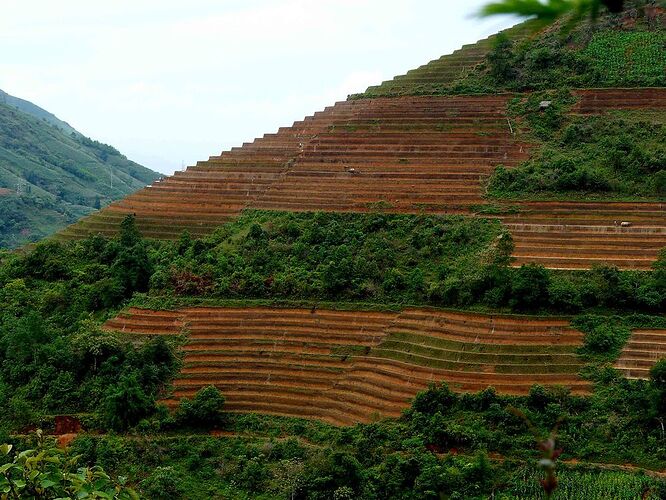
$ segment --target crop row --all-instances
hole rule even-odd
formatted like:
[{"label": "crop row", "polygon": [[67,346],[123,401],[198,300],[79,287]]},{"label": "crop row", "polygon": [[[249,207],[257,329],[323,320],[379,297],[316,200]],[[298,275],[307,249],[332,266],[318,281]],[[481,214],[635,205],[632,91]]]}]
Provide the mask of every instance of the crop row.
[{"label": "crop row", "polygon": [[614,366],[623,373],[625,377],[633,379],[645,379],[649,378],[649,371],[655,363],[661,359],[666,358],[666,330],[661,330],[648,329],[646,330],[634,330],[629,340],[625,345],[621,353]]},{"label": "crop row", "polygon": [[590,387],[576,376],[581,364],[573,351],[581,342],[581,335],[563,320],[537,317],[528,318],[416,309],[407,309],[400,313],[363,311],[342,311],[305,309],[191,307],[169,312],[133,309],[106,323],[105,328],[132,333],[171,335],[185,330],[189,339],[181,348],[184,355],[182,371],[175,381],[173,396],[166,402],[174,406],[179,398],[191,396],[204,386],[213,384],[225,393],[231,411],[250,411],[316,418],[342,425],[371,420],[379,416],[397,416],[408,404],[410,398],[432,381],[446,380],[457,391],[476,391],[492,385],[501,392],[524,395],[534,383],[567,385],[576,393],[585,393]]}]

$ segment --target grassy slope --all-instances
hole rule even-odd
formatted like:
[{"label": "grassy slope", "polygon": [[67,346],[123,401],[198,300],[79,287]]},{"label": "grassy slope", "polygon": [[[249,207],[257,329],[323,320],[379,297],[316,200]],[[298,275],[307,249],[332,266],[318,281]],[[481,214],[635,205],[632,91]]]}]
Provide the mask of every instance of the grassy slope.
[{"label": "grassy slope", "polygon": [[0,226],[0,247],[15,247],[48,235],[92,211],[98,202],[103,206],[113,200],[121,198],[153,181],[158,174],[129,160],[112,147],[91,140],[75,132],[67,133],[54,122],[46,117],[39,118],[25,113],[14,107],[0,103],[0,188],[4,188],[0,197],[0,208],[4,216]]}]

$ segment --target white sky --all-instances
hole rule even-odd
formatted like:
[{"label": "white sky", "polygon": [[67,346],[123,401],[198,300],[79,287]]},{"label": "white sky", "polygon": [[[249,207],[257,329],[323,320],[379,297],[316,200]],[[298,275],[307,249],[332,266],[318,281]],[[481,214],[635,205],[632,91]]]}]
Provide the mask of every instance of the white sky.
[{"label": "white sky", "polygon": [[477,20],[471,16],[486,0],[183,0],[117,0],[102,2],[95,0],[0,0],[0,89],[38,104],[90,137],[111,144],[132,159],[164,174],[202,159],[287,125],[366,88],[516,23],[510,19]]}]

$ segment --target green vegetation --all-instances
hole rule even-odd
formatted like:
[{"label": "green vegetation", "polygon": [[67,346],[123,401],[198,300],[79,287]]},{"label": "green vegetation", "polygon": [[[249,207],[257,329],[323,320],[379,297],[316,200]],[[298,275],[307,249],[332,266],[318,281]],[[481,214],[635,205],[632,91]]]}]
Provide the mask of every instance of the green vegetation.
[{"label": "green vegetation", "polygon": [[150,183],[157,178],[157,174],[127,159],[112,147],[87,138],[75,131],[66,129],[66,125],[40,108],[38,113],[23,100],[20,109],[13,107],[14,100],[4,104],[0,95],[0,212],[3,216],[0,221],[0,248],[13,248],[49,235],[96,209],[128,194]]},{"label": "green vegetation", "polygon": [[[658,382],[628,382],[606,371],[599,376],[599,391],[590,398],[570,397],[563,391],[535,386],[527,397],[500,396],[491,389],[475,394],[455,395],[444,385],[436,385],[419,394],[402,418],[338,429],[317,422],[255,415],[225,415],[225,437],[185,434],[167,417],[154,416],[125,436],[83,434],[72,443],[72,454],[80,455],[82,463],[97,464],[114,475],[128,477],[133,487],[148,498],[190,499],[209,498],[287,498],[310,499],[337,498],[383,498],[428,499],[443,495],[453,498],[543,498],[539,483],[544,474],[534,465],[540,456],[533,432],[542,439],[559,420],[556,446],[563,448],[556,471],[560,482],[554,498],[662,498],[665,486],[663,481],[641,474],[610,470],[608,466],[565,466],[573,458],[599,463],[632,463],[652,468],[664,468],[666,455],[654,409],[659,396]],[[526,415],[534,426],[532,431],[518,413]]]},{"label": "green vegetation", "polygon": [[[134,344],[99,329],[99,323],[128,301],[156,308],[199,303],[211,304],[244,301],[313,305],[327,301],[353,308],[395,309],[409,304],[533,313],[604,313],[590,319],[580,318],[578,327],[590,334],[586,352],[606,361],[617,354],[628,328],[666,326],[658,316],[632,316],[627,313],[660,314],[666,302],[664,260],[659,261],[654,272],[623,272],[610,267],[578,272],[557,272],[530,265],[515,269],[507,266],[511,244],[495,222],[477,219],[376,214],[345,214],[248,212],[206,239],[193,240],[186,234],[177,242],[143,241],[130,216],[123,222],[118,239],[106,240],[96,235],[74,243],[43,242],[27,254],[4,254],[0,268],[0,401],[7,409],[4,425],[17,429],[51,412],[95,412],[96,425],[119,430],[130,428],[155,411],[155,399],[177,369],[173,342],[162,338]],[[200,414],[196,407],[181,409],[189,415]],[[608,311],[622,314],[622,323]],[[615,334],[618,323],[625,327]],[[197,420],[209,421],[203,414]]]},{"label": "green vegetation", "polygon": [[592,360],[603,362],[613,362],[618,356],[622,348],[627,341],[633,329],[666,329],[666,316],[648,316],[640,314],[616,315],[583,314],[576,317],[572,322],[572,326],[585,333],[585,342],[580,352]]},{"label": "green vegetation", "polygon": [[[532,431],[510,408],[519,408],[543,435],[559,421],[558,442],[564,457],[603,463],[632,463],[653,469],[666,467],[666,449],[661,428],[666,391],[661,363],[650,382],[625,380],[608,367],[632,327],[666,327],[663,317],[627,314],[639,311],[662,312],[665,294],[664,261],[652,273],[622,272],[608,267],[574,273],[552,272],[537,266],[507,267],[512,244],[496,222],[480,219],[377,214],[346,214],[247,212],[206,239],[194,240],[185,233],[177,242],[144,241],[130,216],[124,220],[117,239],[109,240],[96,236],[73,243],[43,242],[26,254],[4,254],[0,266],[0,403],[4,408],[0,428],[13,432],[34,424],[53,426],[50,414],[79,413],[86,429],[121,431],[120,437],[84,435],[74,442],[73,450],[87,466],[100,466],[117,476],[128,476],[131,485],[150,498],[276,498],[432,498],[440,493],[457,498],[484,498],[493,493],[510,498],[532,498],[540,473],[531,465],[538,457]],[[402,419],[341,429],[313,423],[224,414],[224,396],[208,387],[171,413],[155,400],[165,394],[178,365],[173,344],[160,339],[131,343],[99,329],[100,322],[129,301],[162,304],[249,300],[276,302],[288,299],[313,304],[323,301],[344,301],[356,308],[363,300],[383,309],[409,303],[523,311],[605,312],[577,317],[574,324],[588,335],[582,351],[589,363],[583,373],[596,384],[592,397],[572,397],[563,390],[534,387],[527,397],[502,397],[490,389],[475,395],[455,395],[442,385],[418,396]],[[563,490],[585,483],[591,499],[608,493],[659,498],[662,486],[655,480],[624,472],[566,469]],[[215,427],[239,437],[222,439],[192,434]],[[487,459],[498,453],[507,458],[503,463]]]},{"label": "green vegetation", "polygon": [[81,498],[119,500],[139,499],[138,494],[133,490],[125,486],[126,478],[119,478],[115,483],[100,466],[86,467],[76,467],[81,456],[73,456],[47,443],[40,430],[36,432],[36,447],[13,453],[13,445],[5,444],[0,446],[0,460],[7,462],[0,466],[0,495],[7,500],[29,499],[40,500],[71,498]]},{"label": "green vegetation", "polygon": [[151,294],[229,298],[269,298],[345,300],[376,302],[419,302],[435,291],[432,287],[435,283],[482,264],[492,265],[506,260],[510,247],[503,242],[510,237],[499,240],[500,226],[496,221],[458,217],[423,217],[410,215],[309,213],[295,214],[290,213],[250,211],[223,227],[206,239],[192,241],[186,233],[179,242],[158,244],[154,254],[155,266],[150,282]]},{"label": "green vegetation", "polygon": [[[489,182],[488,192],[491,197],[512,199],[559,198],[585,198],[657,200],[666,200],[666,113],[643,114],[639,112],[627,111],[603,115],[578,116],[567,113],[575,100],[565,92],[534,93],[526,98],[516,98],[511,105],[511,113],[519,125],[525,125],[530,140],[540,144],[536,154],[516,168],[498,167]],[[544,111],[539,109],[539,102],[549,100],[552,104]]]},{"label": "green vegetation", "polygon": [[153,411],[158,392],[178,368],[172,345],[160,338],[141,344],[131,344],[128,340],[101,331],[99,327],[100,311],[118,306],[135,291],[147,290],[146,245],[132,230],[131,226],[123,229],[120,240],[108,242],[95,238],[65,248],[54,242],[40,243],[33,252],[22,256],[5,254],[0,270],[0,299],[3,305],[0,311],[0,403],[5,409],[0,428],[19,429],[28,424],[41,422],[41,415],[56,412],[97,412],[97,418],[110,428],[123,429],[136,424],[144,415]]},{"label": "green vegetation", "polygon": [[[21,253],[0,252],[0,442],[11,443],[0,448],[0,498],[136,498],[135,491],[149,499],[261,498],[308,499],[545,499],[555,471],[559,486],[551,498],[620,499],[666,499],[666,481],[653,471],[666,469],[666,359],[655,363],[648,380],[628,380],[612,367],[634,329],[666,329],[666,250],[648,273],[603,266],[586,271],[556,271],[533,265],[511,268],[512,239],[497,220],[481,217],[516,213],[519,209],[502,203],[478,207],[477,217],[247,211],[206,238],[195,239],[185,232],[178,241],[144,241],[131,214],[123,220],[117,239],[94,236],[74,242],[44,241]],[[188,325],[175,337],[114,334],[101,330],[101,323],[131,305],[163,310],[195,305],[262,305],[398,311],[412,305],[498,313],[565,315],[584,336],[582,346],[477,345],[394,330],[370,354],[395,359],[418,358],[420,365],[480,373],[490,366],[499,373],[528,373],[534,355],[549,368],[540,373],[576,373],[592,391],[588,396],[572,395],[563,387],[534,385],[527,396],[505,396],[490,387],[476,394],[457,394],[441,382],[416,395],[401,417],[341,429],[314,421],[232,413],[237,402],[211,386],[180,402],[170,398],[170,384],[179,369],[178,347],[187,340]],[[571,25],[565,20],[535,37],[521,38],[533,28],[521,28],[468,51],[471,60],[488,48],[486,60],[470,69],[466,53],[455,56],[461,72],[451,71],[443,60],[365,95],[477,93],[531,90],[533,94],[511,102],[512,128],[540,147],[532,159],[513,169],[499,168],[489,182],[489,196],[499,199],[580,198],[663,200],[666,193],[666,118],[663,113],[616,112],[602,117],[572,115],[576,101],[569,90],[573,86],[665,86],[664,32],[643,9],[629,20],[609,15]],[[24,112],[0,103],[0,189],[0,246],[14,246],[44,234],[151,181],[154,174],[126,160],[114,149],[86,139],[43,110],[14,101]],[[65,452],[25,433],[38,426],[51,432],[64,413],[78,418],[84,429]],[[332,357],[344,358],[369,348],[365,345],[335,348]],[[200,387],[205,370],[186,374]],[[504,2],[516,9],[542,2]],[[551,2],[546,7],[569,8],[574,2]],[[587,13],[598,1],[577,2]],[[257,350],[269,345],[265,339],[255,339]],[[645,1],[626,1],[627,6],[645,6]]]},{"label": "green vegetation", "polygon": [[484,6],[480,12],[480,16],[488,16],[508,14],[523,16],[533,16],[541,20],[550,21],[566,15],[573,15],[579,18],[584,15],[589,14],[595,18],[597,17],[602,5],[614,14],[623,11],[625,0],[548,0],[544,2],[536,0],[502,0],[490,3]]},{"label": "green vegetation", "polygon": [[582,54],[588,61],[591,78],[605,82],[607,86],[661,86],[664,82],[664,72],[666,68],[666,52],[663,47],[666,42],[666,34],[662,32],[657,33],[647,32],[629,32],[608,31],[595,34]]},{"label": "green vegetation", "polygon": [[[568,87],[658,87],[666,85],[664,44],[666,40],[666,33],[660,23],[654,23],[644,11],[639,8],[631,26],[626,27],[621,31],[617,29],[618,20],[613,16],[604,16],[596,22],[578,20],[573,23],[562,21],[535,37],[523,39],[515,42],[506,37],[499,36],[495,39],[484,64],[480,65],[468,78],[481,82],[498,90],[541,90]],[[639,1],[634,4],[646,4]]]},{"label": "green vegetation", "polygon": [[[221,302],[231,299],[342,301],[387,304],[425,304],[443,307],[501,308],[518,312],[574,313],[595,308],[657,313],[662,311],[666,300],[666,284],[661,273],[619,271],[613,267],[576,272],[550,271],[538,266],[527,266],[517,269],[507,267],[512,246],[511,237],[494,221],[468,218],[377,214],[291,213],[248,211],[207,238],[193,241],[186,233],[179,242],[155,242],[151,252],[150,307],[160,306],[160,296],[167,307],[174,307],[179,298],[216,299]],[[134,305],[149,304],[137,298]]]},{"label": "green vegetation", "polygon": [[175,416],[178,423],[182,426],[200,427],[206,429],[220,425],[222,422],[222,412],[225,400],[224,396],[213,385],[202,389],[198,392],[192,400],[186,399],[182,400]]},{"label": "green vegetation", "polygon": [[1,90],[0,91],[0,103],[17,109],[22,112],[53,125],[61,130],[68,135],[75,134],[80,135],[76,130],[67,123],[57,118],[56,116],[40,107],[26,100],[15,97]]}]

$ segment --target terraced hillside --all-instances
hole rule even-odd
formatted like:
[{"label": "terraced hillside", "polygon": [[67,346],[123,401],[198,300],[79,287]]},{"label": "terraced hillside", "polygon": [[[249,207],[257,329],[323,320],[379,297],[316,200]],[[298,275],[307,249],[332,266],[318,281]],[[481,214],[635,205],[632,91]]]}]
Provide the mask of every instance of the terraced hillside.
[{"label": "terraced hillside", "polygon": [[[666,14],[649,0],[625,0],[625,12],[581,19],[566,33],[563,18],[534,35],[525,25],[417,69],[252,142],[214,156],[111,205],[57,235],[62,241],[44,241],[22,252],[0,252],[0,396],[3,406],[0,429],[16,432],[59,415],[82,416],[83,435],[69,445],[89,463],[118,462],[113,474],[127,474],[148,498],[445,498],[536,498],[555,485],[535,463],[553,442],[559,450],[557,496],[572,498],[666,498],[663,416],[666,412],[666,75],[660,73]],[[622,476],[609,474],[612,464],[621,464]],[[550,435],[547,447],[533,437]],[[575,462],[575,481],[566,469]]]},{"label": "terraced hillside", "polygon": [[432,382],[447,381],[456,392],[478,391],[492,385],[501,393],[526,394],[534,383],[567,386],[576,394],[588,393],[590,384],[577,376],[582,363],[574,351],[582,343],[582,334],[569,326],[568,321],[558,319],[506,317],[417,309],[405,310],[399,313],[310,309],[220,308],[193,307],[172,311],[154,311],[134,308],[105,324],[106,329],[134,335],[185,335],[183,368],[175,381],[171,405],[183,397],[190,397],[203,387],[213,384],[226,395],[228,410],[317,418],[339,425],[369,421],[378,416],[398,416],[415,394]]},{"label": "terraced hillside", "polygon": [[614,367],[621,371],[625,377],[632,379],[648,379],[650,369],[661,359],[666,358],[666,331],[655,329],[647,329],[643,330],[634,330],[630,338],[616,362]]},{"label": "terraced hillside", "polygon": [[661,203],[566,202],[522,202],[522,213],[504,217],[503,222],[512,234],[515,245],[513,266],[529,263],[537,263],[549,268],[566,269],[584,269],[596,265],[614,265],[623,269],[650,269],[661,249],[666,246],[666,206]]},{"label": "terraced hillside", "polygon": [[526,146],[513,141],[505,114],[508,96],[402,98],[342,102],[291,127],[209,159],[133,195],[68,229],[62,237],[79,237],[94,231],[110,234],[117,230],[119,220],[128,213],[135,213],[142,232],[148,237],[175,238],[186,228],[194,234],[205,234],[246,208],[286,210],[370,211],[378,208],[393,212],[461,213],[470,211],[471,206],[483,203],[481,185],[497,164],[515,164],[527,156]]},{"label": "terraced hillside", "polygon": [[[174,239],[185,229],[194,235],[204,235],[247,208],[299,211],[317,210],[366,212],[375,210],[414,213],[472,213],[487,202],[482,186],[496,165],[512,166],[527,158],[530,145],[516,141],[505,114],[509,95],[467,97],[412,97],[372,99],[342,102],[278,132],[219,155],[153,185],[66,229],[61,238],[78,238],[95,231],[109,235],[116,233],[119,221],[128,213],[136,214],[139,227],[147,237]],[[570,202],[514,202],[519,211],[502,219],[515,238],[515,265],[538,263],[547,267],[569,269],[588,268],[599,263],[610,263],[623,268],[648,269],[666,243],[666,211],[662,203]],[[663,111],[666,107],[666,89],[580,90],[576,113],[599,113],[615,109],[639,109]]]},{"label": "terraced hillside", "polygon": [[[571,269],[589,268],[595,264],[608,264],[627,269],[649,269],[656,258],[660,249],[666,247],[666,205],[662,202],[634,202],[572,201],[530,202],[518,202],[522,212],[502,219],[504,223],[510,230],[515,241],[514,264],[537,263],[550,268]],[[573,109],[574,114],[595,115],[624,110],[641,110],[648,114],[666,112],[666,89],[586,89],[573,92],[578,99]]]}]

